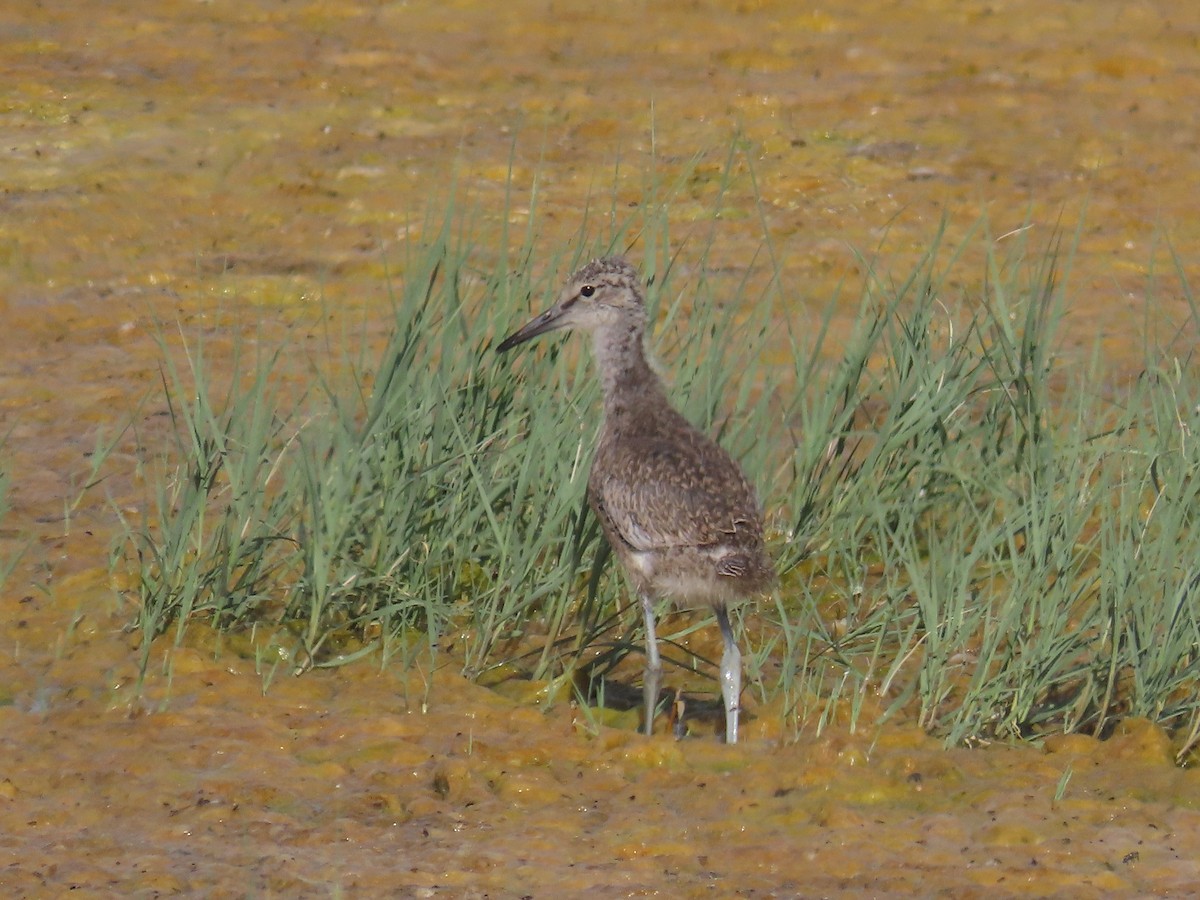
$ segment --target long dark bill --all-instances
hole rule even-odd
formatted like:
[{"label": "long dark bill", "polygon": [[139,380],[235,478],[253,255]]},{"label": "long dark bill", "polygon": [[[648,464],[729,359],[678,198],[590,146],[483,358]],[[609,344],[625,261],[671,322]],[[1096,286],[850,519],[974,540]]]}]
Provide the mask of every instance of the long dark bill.
[{"label": "long dark bill", "polygon": [[496,348],[496,353],[503,353],[518,345],[544,333],[553,330],[559,326],[558,320],[563,312],[559,307],[555,306],[536,317],[527,323],[518,330],[503,340]]}]

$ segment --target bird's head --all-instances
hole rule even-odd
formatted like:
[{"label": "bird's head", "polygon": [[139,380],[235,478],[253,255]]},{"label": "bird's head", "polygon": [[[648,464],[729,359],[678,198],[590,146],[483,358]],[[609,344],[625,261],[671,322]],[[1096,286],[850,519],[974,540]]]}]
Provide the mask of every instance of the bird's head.
[{"label": "bird's head", "polygon": [[622,325],[640,331],[645,328],[647,317],[639,276],[631,264],[622,257],[608,257],[592,261],[580,269],[566,282],[553,306],[531,320],[497,345],[497,352],[504,352],[541,334],[557,329],[571,329],[591,332]]}]

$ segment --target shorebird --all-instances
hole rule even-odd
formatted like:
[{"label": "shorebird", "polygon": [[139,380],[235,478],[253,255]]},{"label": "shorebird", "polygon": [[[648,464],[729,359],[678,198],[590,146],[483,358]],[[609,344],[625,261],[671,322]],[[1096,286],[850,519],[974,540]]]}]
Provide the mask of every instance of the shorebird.
[{"label": "shorebird", "polygon": [[662,381],[647,361],[644,344],[648,318],[641,281],[632,265],[618,256],[588,262],[565,283],[554,305],[502,341],[496,348],[501,353],[544,333],[562,328],[590,333],[603,389],[604,418],[588,479],[588,500],[612,549],[626,571],[639,598],[646,629],[646,659],[643,690],[646,735],[652,734],[662,672],[656,632],[655,604],[664,597],[679,603],[704,602],[713,608],[725,645],[719,670],[728,744],[737,742],[742,660],[729,619],[727,605],[770,588],[777,576],[764,545],[762,513],[754,491],[740,467],[725,450],[699,430],[671,405]]}]

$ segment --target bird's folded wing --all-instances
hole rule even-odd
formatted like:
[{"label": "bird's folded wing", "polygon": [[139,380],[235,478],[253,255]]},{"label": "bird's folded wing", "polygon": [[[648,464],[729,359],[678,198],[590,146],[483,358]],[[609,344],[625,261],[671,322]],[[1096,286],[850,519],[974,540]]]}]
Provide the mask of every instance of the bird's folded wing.
[{"label": "bird's folded wing", "polygon": [[592,489],[612,526],[627,544],[639,552],[686,546],[713,547],[736,542],[737,535],[755,528],[758,518],[755,495],[737,466],[723,451],[698,458],[688,447],[665,442],[639,448],[637,454],[622,454],[620,459],[605,467],[603,475],[593,480]]}]

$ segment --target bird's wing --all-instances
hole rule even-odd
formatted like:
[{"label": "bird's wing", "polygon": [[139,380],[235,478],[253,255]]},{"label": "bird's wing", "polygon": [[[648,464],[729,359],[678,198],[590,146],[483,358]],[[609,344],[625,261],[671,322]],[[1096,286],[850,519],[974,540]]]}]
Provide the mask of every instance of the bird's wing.
[{"label": "bird's wing", "polygon": [[640,440],[636,449],[616,448],[604,457],[590,484],[594,502],[617,536],[638,552],[685,546],[704,547],[736,542],[739,533],[758,533],[760,529],[757,502],[753,491],[736,463],[718,445],[696,432],[690,439]]}]

